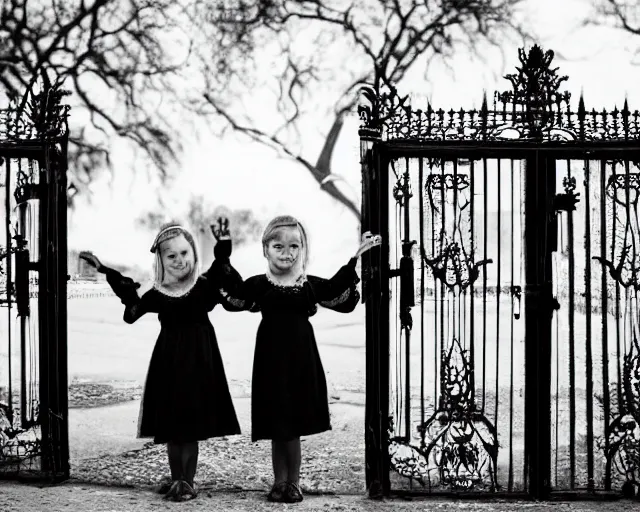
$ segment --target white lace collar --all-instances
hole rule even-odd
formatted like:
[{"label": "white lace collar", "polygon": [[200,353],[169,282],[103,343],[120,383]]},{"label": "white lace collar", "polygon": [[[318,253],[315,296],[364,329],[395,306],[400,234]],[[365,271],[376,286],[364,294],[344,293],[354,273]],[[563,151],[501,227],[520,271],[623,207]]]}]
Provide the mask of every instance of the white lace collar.
[{"label": "white lace collar", "polygon": [[163,286],[156,283],[153,286],[156,290],[164,295],[175,298],[183,297],[187,295],[192,291],[198,281],[197,277],[188,287],[180,290],[174,291],[175,290],[170,290]]},{"label": "white lace collar", "polygon": [[300,274],[294,281],[281,282],[267,269],[266,276],[270,283],[275,286],[287,288],[295,287],[299,287],[303,286],[307,282],[307,278],[305,273]]}]

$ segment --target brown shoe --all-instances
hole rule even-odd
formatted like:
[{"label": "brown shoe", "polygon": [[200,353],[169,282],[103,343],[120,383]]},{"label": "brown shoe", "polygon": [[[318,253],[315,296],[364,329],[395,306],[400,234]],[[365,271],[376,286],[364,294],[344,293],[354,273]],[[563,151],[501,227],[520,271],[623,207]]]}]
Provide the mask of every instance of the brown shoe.
[{"label": "brown shoe", "polygon": [[287,482],[278,482],[280,483],[275,483],[270,491],[267,496],[268,501],[273,502],[284,502],[285,494],[287,490],[288,486]]},{"label": "brown shoe", "polygon": [[289,482],[287,486],[284,498],[286,503],[297,503],[303,501],[303,496],[300,488],[298,484],[291,482]]}]

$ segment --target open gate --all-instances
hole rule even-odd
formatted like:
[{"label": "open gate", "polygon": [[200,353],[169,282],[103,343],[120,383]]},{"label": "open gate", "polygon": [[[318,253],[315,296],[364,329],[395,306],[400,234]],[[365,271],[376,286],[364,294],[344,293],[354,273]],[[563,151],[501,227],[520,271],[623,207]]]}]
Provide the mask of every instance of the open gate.
[{"label": "open gate", "polygon": [[366,332],[367,348],[366,457],[367,483],[371,496],[410,493],[548,497],[565,493],[633,496],[640,479],[640,348],[639,341],[640,235],[638,204],[640,189],[640,112],[627,109],[587,110],[582,98],[572,107],[569,94],[560,89],[565,78],[550,66],[554,55],[535,46],[527,52],[520,50],[518,72],[507,76],[512,89],[485,100],[480,110],[416,110],[394,91],[364,90],[370,105],[360,106],[363,185],[363,229],[384,235],[382,250],[365,255],[363,285],[367,303]]},{"label": "open gate", "polygon": [[29,91],[21,104],[0,111],[0,194],[3,206],[0,216],[4,221],[0,231],[0,478],[64,479],[69,477],[67,378],[67,317],[66,306],[67,274],[67,125],[68,107],[60,103],[64,93],[56,85],[51,87],[44,74],[39,93]]}]

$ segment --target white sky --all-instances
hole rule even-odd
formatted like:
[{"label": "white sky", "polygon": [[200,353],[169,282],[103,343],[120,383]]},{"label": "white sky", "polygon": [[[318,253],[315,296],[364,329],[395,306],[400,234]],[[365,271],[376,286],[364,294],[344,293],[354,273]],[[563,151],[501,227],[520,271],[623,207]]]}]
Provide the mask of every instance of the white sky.
[{"label": "white sky", "polygon": [[[203,194],[214,204],[223,204],[232,208],[251,208],[265,221],[279,213],[292,213],[307,225],[312,238],[311,271],[325,275],[352,255],[358,244],[358,225],[353,215],[323,192],[308,172],[295,164],[277,157],[273,151],[236,136],[222,140],[200,133],[201,140],[187,144],[170,193],[173,203],[169,216],[179,215],[185,203],[181,201],[192,193]],[[533,0],[527,4],[525,15],[543,48],[556,50],[555,64],[570,78],[564,85],[572,93],[575,103],[583,89],[587,108],[621,107],[627,95],[631,111],[640,108],[640,66],[631,65],[633,45],[640,45],[640,39],[604,28],[579,28],[580,21],[591,4],[590,0]],[[82,198],[70,218],[69,248],[90,249],[108,262],[151,265],[149,249],[151,235],[134,227],[134,218],[154,205],[154,187],[150,185],[142,165],[123,147],[114,158],[115,175],[112,181],[106,176],[94,184],[91,204]],[[427,97],[435,108],[479,107],[485,88],[490,99],[494,89],[505,90],[510,84],[500,76],[515,71],[518,43],[504,50],[504,67],[496,51],[487,58],[488,64],[463,56],[455,59],[455,76],[443,66],[435,67],[430,71],[429,84],[416,79],[409,92],[415,93],[414,107],[426,106]],[[360,181],[358,120],[354,118],[345,122],[333,159],[333,170],[348,182],[354,200],[360,201]],[[317,134],[311,134],[308,144],[317,148]],[[260,252],[256,252],[257,264],[262,265]],[[314,162],[317,156],[312,152],[307,157]],[[329,123],[321,129],[328,130]]]}]

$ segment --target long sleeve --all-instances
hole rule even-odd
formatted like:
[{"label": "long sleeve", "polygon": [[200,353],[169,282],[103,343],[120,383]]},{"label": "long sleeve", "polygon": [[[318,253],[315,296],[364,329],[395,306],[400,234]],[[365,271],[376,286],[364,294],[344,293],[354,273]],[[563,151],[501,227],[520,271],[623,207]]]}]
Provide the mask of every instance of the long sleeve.
[{"label": "long sleeve", "polygon": [[311,285],[317,303],[323,307],[339,312],[348,313],[354,310],[358,303],[360,295],[357,289],[357,285],[360,280],[356,271],[357,258],[352,258],[347,264],[340,268],[336,274],[330,279],[325,279],[314,276],[308,276],[308,280]]},{"label": "long sleeve", "polygon": [[137,291],[139,284],[111,268],[105,267],[104,270],[108,283],[114,292],[125,306],[125,310],[123,318],[126,323],[132,324],[146,313],[154,311],[152,304],[152,297],[149,291],[139,298]]},{"label": "long sleeve", "polygon": [[240,286],[243,281],[241,276],[235,268],[230,263],[228,259],[220,259],[216,258],[212,263],[209,269],[203,273],[203,276],[206,280],[209,290],[217,296],[221,288],[229,290]]},{"label": "long sleeve", "polygon": [[114,292],[121,300],[123,304],[127,305],[127,304],[139,301],[139,297],[136,290],[141,286],[131,278],[124,276],[114,269],[107,267],[103,267],[103,272],[106,276],[107,282]]},{"label": "long sleeve", "polygon": [[235,278],[228,278],[220,287],[219,292],[222,298],[222,304],[225,310],[233,312],[244,311],[259,312],[260,308],[258,302],[258,276],[253,276],[245,281]]},{"label": "long sleeve", "polygon": [[158,312],[157,309],[153,305],[154,290],[150,290],[143,295],[138,301],[126,304],[125,310],[123,318],[126,323],[132,324],[147,313]]}]

